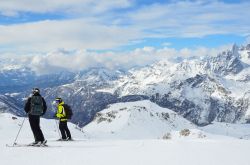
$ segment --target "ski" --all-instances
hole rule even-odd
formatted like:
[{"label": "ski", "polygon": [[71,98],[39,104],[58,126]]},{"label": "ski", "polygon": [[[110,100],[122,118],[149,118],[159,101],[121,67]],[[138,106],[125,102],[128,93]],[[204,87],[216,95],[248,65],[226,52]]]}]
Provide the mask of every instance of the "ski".
[{"label": "ski", "polygon": [[30,144],[16,144],[12,145],[6,144],[6,147],[50,147],[46,144],[38,144],[34,145]]},{"label": "ski", "polygon": [[68,140],[58,139],[54,141],[67,142],[74,141],[76,140],[71,139],[73,140]]},{"label": "ski", "polygon": [[50,140],[48,141],[57,142],[75,142],[88,141],[83,139],[83,140],[76,139],[66,140],[59,139],[55,140]]}]

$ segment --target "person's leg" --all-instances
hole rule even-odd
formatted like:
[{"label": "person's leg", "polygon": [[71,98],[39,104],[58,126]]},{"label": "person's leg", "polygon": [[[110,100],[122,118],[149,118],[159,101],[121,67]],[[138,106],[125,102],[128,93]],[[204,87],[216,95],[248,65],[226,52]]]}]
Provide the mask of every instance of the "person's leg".
[{"label": "person's leg", "polygon": [[36,143],[37,141],[38,143],[38,138],[37,133],[38,135],[36,127],[36,120],[33,115],[29,115],[29,121],[32,132]]},{"label": "person's leg", "polygon": [[65,122],[60,121],[59,123],[59,127],[62,137],[62,139],[66,139],[65,128]]},{"label": "person's leg", "polygon": [[32,125],[32,129],[35,139],[36,142],[40,141],[43,142],[44,140],[44,136],[40,128],[40,116],[31,115],[30,120],[31,118],[31,122],[29,123],[33,123],[30,125]]},{"label": "person's leg", "polygon": [[67,136],[68,139],[71,139],[71,134],[69,130],[67,124],[67,120],[65,123],[65,129]]},{"label": "person's leg", "polygon": [[42,142],[45,140],[44,137],[44,136],[40,127],[40,116],[37,116],[37,128],[38,136],[38,140]]}]

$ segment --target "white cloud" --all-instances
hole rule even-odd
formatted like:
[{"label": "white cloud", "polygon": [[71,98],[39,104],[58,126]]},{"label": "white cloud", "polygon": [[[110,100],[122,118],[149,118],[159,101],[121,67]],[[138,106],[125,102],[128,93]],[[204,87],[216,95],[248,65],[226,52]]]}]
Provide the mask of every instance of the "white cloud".
[{"label": "white cloud", "polygon": [[113,52],[99,53],[83,50],[72,51],[60,50],[52,52],[45,54],[40,54],[25,56],[12,56],[12,62],[15,62],[15,64],[21,64],[29,67],[39,74],[44,74],[56,72],[64,70],[77,71],[86,69],[92,67],[106,67],[112,69],[128,69],[137,66],[143,66],[151,64],[160,60],[168,60],[173,61],[178,58],[187,59],[191,57],[200,57],[209,55],[213,56],[223,51],[231,48],[231,45],[227,45],[220,47],[211,49],[204,47],[200,47],[193,49],[184,48],[180,50],[175,49],[166,47],[161,49],[157,49],[153,47],[146,47],[127,52]]},{"label": "white cloud", "polygon": [[[201,37],[209,35],[224,34],[230,34],[246,36],[250,34],[250,22],[248,17],[250,14],[250,2],[247,1],[239,3],[226,3],[218,1],[171,1],[171,3],[166,3],[146,5],[133,6],[134,1],[128,0],[101,0],[97,1],[89,0],[62,0],[58,1],[44,0],[37,1],[31,0],[0,0],[0,13],[9,16],[13,16],[17,17],[19,13],[25,12],[30,13],[56,14],[57,13],[61,14],[68,19],[54,20],[46,20],[37,22],[6,25],[0,25],[0,53],[12,52],[16,53],[39,52],[50,52],[60,48],[69,49],[111,49],[136,43],[151,37],[156,38],[179,37],[179,38],[192,37]],[[120,9],[125,7],[127,10],[121,11],[112,9]],[[184,51],[187,55],[189,53]]]},{"label": "white cloud", "polygon": [[[95,1],[93,0],[62,0],[58,1],[44,0],[21,0],[23,1],[17,0],[1,0],[0,3],[0,11],[4,16],[5,14],[6,13],[13,12],[17,13],[24,12],[41,13],[56,12],[76,14],[96,14],[110,10],[119,8],[123,8],[127,7],[131,5],[131,2],[128,0],[108,0],[110,1],[102,0]],[[9,16],[8,13],[7,16]]]},{"label": "white cloud", "polygon": [[161,44],[163,45],[161,46],[168,47],[172,45],[173,44],[169,42],[165,42]]},{"label": "white cloud", "polygon": [[146,6],[137,10],[137,11],[133,13],[129,13],[130,23],[134,26],[147,32],[147,36],[156,37],[200,37],[213,34],[231,34],[244,35],[250,32],[249,28],[250,24],[248,17],[250,14],[250,2],[234,3],[229,4],[217,1],[208,2],[198,1],[179,1],[175,3],[165,4],[155,4],[150,6]]},{"label": "white cloud", "polygon": [[109,49],[123,45],[127,43],[131,39],[138,37],[140,32],[135,29],[132,29],[114,26],[110,26],[98,24],[95,20],[90,20],[76,19],[74,20],[52,21],[43,21],[39,22],[22,24],[5,26],[0,26],[0,44],[6,49],[10,49],[5,51],[11,51],[14,47],[15,51],[22,51],[41,52],[52,51],[59,48],[72,49]]},{"label": "white cloud", "polygon": [[248,35],[245,42],[243,43],[246,44],[250,44],[250,35]]}]

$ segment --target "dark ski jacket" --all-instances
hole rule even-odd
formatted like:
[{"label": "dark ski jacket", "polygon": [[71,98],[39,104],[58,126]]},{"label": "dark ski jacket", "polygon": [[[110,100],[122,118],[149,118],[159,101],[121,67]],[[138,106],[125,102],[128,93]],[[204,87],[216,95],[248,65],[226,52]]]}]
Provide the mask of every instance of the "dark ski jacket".
[{"label": "dark ski jacket", "polygon": [[[29,97],[25,105],[24,109],[26,113],[29,113],[31,109],[31,99],[32,95],[31,97]],[[42,96],[43,105],[43,111],[42,115],[44,115],[46,113],[47,107],[46,103],[43,97]],[[41,96],[39,93],[37,93],[32,96]]]}]

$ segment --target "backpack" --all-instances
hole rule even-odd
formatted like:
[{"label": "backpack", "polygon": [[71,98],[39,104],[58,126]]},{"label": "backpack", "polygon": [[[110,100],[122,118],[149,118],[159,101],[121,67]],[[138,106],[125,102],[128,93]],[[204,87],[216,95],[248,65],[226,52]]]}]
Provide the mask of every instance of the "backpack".
[{"label": "backpack", "polygon": [[35,115],[39,116],[43,114],[44,107],[43,102],[43,100],[41,96],[32,96],[31,99],[30,104],[31,104],[30,108],[31,107],[30,113],[31,115]]},{"label": "backpack", "polygon": [[65,111],[66,117],[67,119],[71,119],[73,115],[73,114],[72,110],[70,106],[66,104],[63,104],[64,109]]}]

